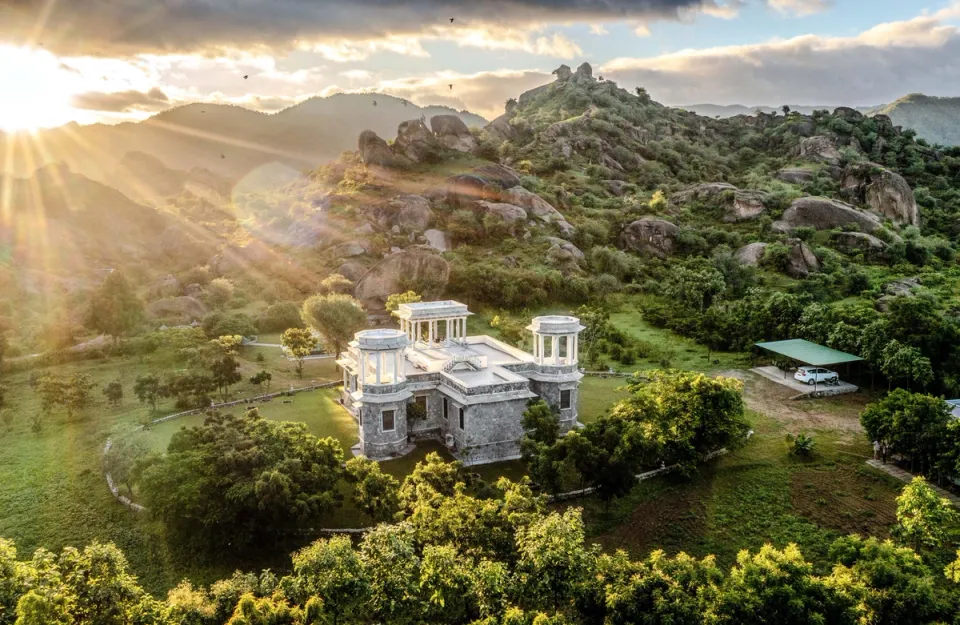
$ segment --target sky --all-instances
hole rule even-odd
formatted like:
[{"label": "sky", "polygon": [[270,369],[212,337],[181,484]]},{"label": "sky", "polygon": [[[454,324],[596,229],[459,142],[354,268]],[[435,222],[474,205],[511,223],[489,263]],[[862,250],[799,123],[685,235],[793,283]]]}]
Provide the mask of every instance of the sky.
[{"label": "sky", "polygon": [[311,97],[343,92],[379,92],[407,98],[418,104],[443,104],[493,118],[502,113],[505,100],[553,79],[550,73],[560,65],[592,64],[595,73],[630,89],[643,85],[655,100],[671,105],[698,104],[865,106],[887,103],[909,93],[960,97],[960,0],[0,0],[0,130],[139,120],[171,107],[197,101],[231,103],[271,113]]}]

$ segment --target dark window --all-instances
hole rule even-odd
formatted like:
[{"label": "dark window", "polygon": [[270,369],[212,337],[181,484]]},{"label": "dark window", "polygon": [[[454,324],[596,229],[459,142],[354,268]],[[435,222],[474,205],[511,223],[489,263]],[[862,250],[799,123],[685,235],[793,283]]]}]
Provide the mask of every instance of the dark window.
[{"label": "dark window", "polygon": [[460,407],[462,408],[459,408],[459,428],[460,430],[464,430],[465,420],[465,415],[464,408]]},{"label": "dark window", "polygon": [[427,396],[423,395],[424,396],[417,396],[414,401],[418,404],[423,408],[424,412],[426,412],[427,406]]},{"label": "dark window", "polygon": [[560,390],[560,409],[569,409],[571,406],[571,390]]},{"label": "dark window", "polygon": [[395,410],[387,410],[382,412],[382,431],[386,432],[389,431],[393,431],[395,428],[395,418],[394,420]]},{"label": "dark window", "polygon": [[443,417],[445,421],[449,418],[449,414],[448,401],[446,397],[444,397],[443,400]]}]

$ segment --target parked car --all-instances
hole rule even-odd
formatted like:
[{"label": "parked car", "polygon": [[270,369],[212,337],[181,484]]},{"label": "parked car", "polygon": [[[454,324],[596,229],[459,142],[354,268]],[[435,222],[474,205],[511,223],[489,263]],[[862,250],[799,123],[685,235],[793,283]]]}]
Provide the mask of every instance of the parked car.
[{"label": "parked car", "polygon": [[835,385],[839,383],[839,375],[835,372],[824,368],[814,367],[799,367],[794,377],[798,381],[812,386],[816,384]]}]

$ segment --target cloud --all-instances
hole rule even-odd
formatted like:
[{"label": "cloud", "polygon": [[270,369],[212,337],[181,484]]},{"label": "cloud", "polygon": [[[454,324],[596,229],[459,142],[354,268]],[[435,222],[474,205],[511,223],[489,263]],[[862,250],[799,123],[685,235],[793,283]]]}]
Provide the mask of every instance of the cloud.
[{"label": "cloud", "polygon": [[720,104],[790,103],[868,105],[891,101],[910,92],[950,95],[960,81],[960,29],[946,22],[960,15],[960,2],[946,9],[907,20],[881,24],[852,37],[828,37],[809,35],[759,44],[690,50],[649,58],[618,58],[605,63],[600,69],[604,75],[629,87],[643,85],[656,99],[669,104],[687,104],[705,102]]},{"label": "cloud", "polygon": [[167,95],[160,89],[155,87],[146,92],[131,90],[119,92],[87,92],[74,95],[71,100],[71,104],[74,108],[88,110],[118,113],[136,111],[156,111],[168,108],[171,104]]},{"label": "cloud", "polygon": [[804,16],[824,11],[828,9],[830,5],[829,0],[768,0],[769,6],[780,13]]},{"label": "cloud", "polygon": [[[499,0],[480,2],[473,0],[247,0],[241,3],[231,0],[79,0],[52,2],[47,0],[0,0],[0,39],[19,42],[42,41],[47,48],[60,54],[125,55],[148,52],[160,54],[224,50],[229,48],[287,50],[301,45],[333,42],[335,52],[347,42],[358,46],[387,39],[407,52],[418,48],[401,45],[423,34],[459,40],[461,30],[480,27],[501,28],[507,25],[515,29],[576,22],[598,23],[625,20],[644,21],[677,20],[691,12],[705,10],[715,13],[731,10],[743,0]],[[457,18],[451,25],[447,18]]]}]

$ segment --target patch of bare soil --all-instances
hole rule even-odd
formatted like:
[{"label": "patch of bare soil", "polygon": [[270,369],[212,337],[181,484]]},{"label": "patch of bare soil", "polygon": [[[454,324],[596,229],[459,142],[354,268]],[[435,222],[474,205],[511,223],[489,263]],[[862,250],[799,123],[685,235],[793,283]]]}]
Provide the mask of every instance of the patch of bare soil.
[{"label": "patch of bare soil", "polygon": [[859,434],[862,430],[859,420],[859,414],[870,400],[869,394],[862,392],[825,398],[796,400],[790,399],[797,394],[793,389],[779,384],[748,371],[728,371],[720,374],[743,380],[745,385],[744,400],[749,409],[768,415],[795,431],[822,430],[837,430]]},{"label": "patch of bare soil", "polygon": [[888,537],[890,528],[896,523],[896,504],[897,490],[868,474],[858,471],[855,467],[843,464],[827,467],[814,467],[793,471],[791,477],[791,501],[795,512],[820,526],[836,530],[845,534],[855,533],[883,538]]}]

